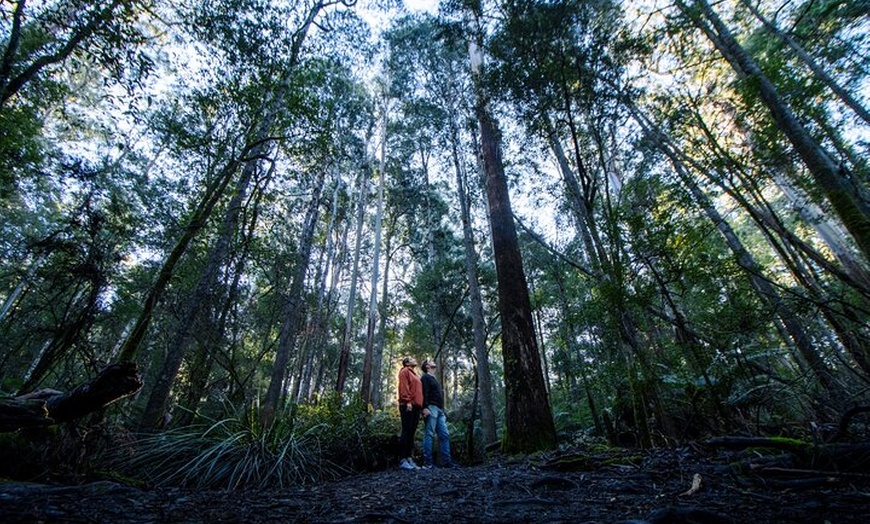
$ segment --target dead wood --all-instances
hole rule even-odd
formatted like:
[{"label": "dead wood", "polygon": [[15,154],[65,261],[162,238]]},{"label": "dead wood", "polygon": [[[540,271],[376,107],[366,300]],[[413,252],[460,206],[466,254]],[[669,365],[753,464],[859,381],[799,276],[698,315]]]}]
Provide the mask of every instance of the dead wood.
[{"label": "dead wood", "polygon": [[45,426],[70,421],[99,410],[116,401],[136,393],[142,386],[142,379],[137,365],[133,363],[120,363],[106,367],[92,380],[66,393],[50,389],[45,389],[10,398],[0,399],[0,432],[8,432],[26,428]]},{"label": "dead wood", "polygon": [[787,452],[790,456],[795,467],[827,471],[856,472],[870,472],[870,441],[847,443],[813,444],[794,439],[759,437],[721,437],[711,439],[706,443],[710,446],[727,449],[745,449],[754,448],[767,449]]}]

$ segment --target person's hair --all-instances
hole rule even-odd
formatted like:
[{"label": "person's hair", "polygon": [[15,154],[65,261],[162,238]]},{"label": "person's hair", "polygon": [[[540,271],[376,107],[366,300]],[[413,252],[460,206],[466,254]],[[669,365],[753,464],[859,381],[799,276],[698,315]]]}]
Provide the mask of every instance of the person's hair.
[{"label": "person's hair", "polygon": [[421,365],[421,369],[425,371],[432,367],[436,365],[434,359],[430,358],[426,358]]},{"label": "person's hair", "polygon": [[411,356],[407,356],[403,358],[402,362],[403,366],[408,366],[410,362],[414,361],[415,359]]}]

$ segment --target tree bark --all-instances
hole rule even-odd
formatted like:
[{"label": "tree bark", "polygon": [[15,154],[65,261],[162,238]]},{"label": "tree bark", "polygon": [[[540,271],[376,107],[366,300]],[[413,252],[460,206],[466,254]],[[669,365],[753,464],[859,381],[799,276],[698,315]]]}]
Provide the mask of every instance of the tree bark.
[{"label": "tree bark", "polygon": [[478,29],[470,50],[476,94],[475,112],[479,126],[482,159],[484,169],[492,239],[498,283],[499,307],[502,323],[502,348],[504,364],[506,399],[505,429],[502,446],[506,453],[532,452],[551,448],[556,445],[556,432],[542,373],[540,356],[534,331],[529,293],[523,266],[501,155],[500,137],[496,122],[491,116],[481,76],[482,57],[479,51],[482,41],[482,30]]},{"label": "tree bark", "polygon": [[484,445],[488,445],[497,440],[495,413],[493,405],[492,378],[486,341],[486,329],[483,305],[477,271],[478,257],[475,249],[468,192],[466,190],[465,178],[458,151],[459,135],[455,120],[451,119],[451,153],[454,165],[461,219],[463,228],[463,243],[465,254],[466,279],[469,287],[469,300],[471,313],[477,385],[480,394],[475,397],[480,406],[480,414]]},{"label": "tree bark", "polygon": [[360,396],[366,409],[373,404],[373,387],[372,380],[376,357],[375,353],[376,349],[377,328],[379,312],[377,299],[380,264],[380,259],[382,236],[382,227],[384,208],[384,189],[386,174],[386,140],[389,100],[386,93],[383,97],[383,112],[381,126],[381,137],[378,180],[377,202],[374,229],[374,245],[373,249],[369,304],[364,352],[363,372]]}]

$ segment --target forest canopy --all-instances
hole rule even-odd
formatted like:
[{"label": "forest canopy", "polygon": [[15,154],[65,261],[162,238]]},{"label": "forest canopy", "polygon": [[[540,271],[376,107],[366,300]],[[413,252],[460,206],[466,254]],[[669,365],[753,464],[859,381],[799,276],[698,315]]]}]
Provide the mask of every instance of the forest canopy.
[{"label": "forest canopy", "polygon": [[[721,434],[804,436],[813,429],[832,434],[845,413],[870,403],[870,3],[865,0],[509,0],[418,2],[343,0],[193,0],[185,2],[55,0],[2,2],[0,24],[0,394],[29,406],[96,380],[111,366],[124,365],[126,385],[76,422],[139,449],[138,460],[188,465],[208,453],[249,461],[254,447],[281,466],[244,479],[233,472],[202,476],[167,467],[151,480],[226,485],[297,482],[354,468],[377,468],[398,428],[396,376],[404,356],[436,358],[457,448],[472,462],[496,441],[508,452],[531,452],[582,438],[650,449]],[[6,431],[29,425],[3,421]]]}]

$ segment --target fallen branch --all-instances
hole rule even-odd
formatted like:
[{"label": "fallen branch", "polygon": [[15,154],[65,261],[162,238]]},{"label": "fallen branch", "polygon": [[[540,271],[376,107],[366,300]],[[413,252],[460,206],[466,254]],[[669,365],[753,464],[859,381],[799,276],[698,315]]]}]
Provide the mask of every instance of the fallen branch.
[{"label": "fallen branch", "polygon": [[70,421],[104,408],[114,402],[134,394],[142,387],[142,381],[137,364],[132,363],[121,363],[108,366],[89,382],[81,385],[66,393],[50,389],[45,389],[15,397],[0,399],[0,432],[11,432],[24,428],[45,426]]}]

